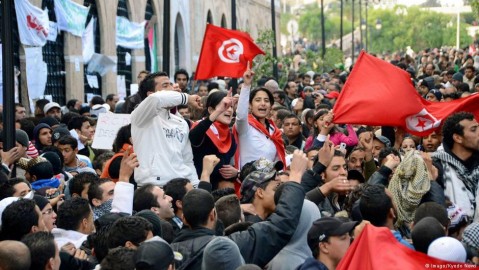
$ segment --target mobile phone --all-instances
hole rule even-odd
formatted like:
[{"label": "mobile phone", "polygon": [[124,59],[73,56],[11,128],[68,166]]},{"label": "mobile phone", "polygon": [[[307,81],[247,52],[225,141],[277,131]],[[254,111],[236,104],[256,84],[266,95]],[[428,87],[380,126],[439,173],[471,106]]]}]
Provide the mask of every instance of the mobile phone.
[{"label": "mobile phone", "polygon": [[345,151],[346,147],[346,143],[342,142],[341,144],[340,142],[340,149],[344,149]]}]

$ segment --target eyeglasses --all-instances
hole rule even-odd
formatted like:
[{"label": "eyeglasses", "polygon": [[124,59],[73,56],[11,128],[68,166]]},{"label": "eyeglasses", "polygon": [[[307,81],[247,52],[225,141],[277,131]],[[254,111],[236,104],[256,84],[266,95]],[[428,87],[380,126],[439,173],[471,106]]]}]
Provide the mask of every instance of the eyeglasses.
[{"label": "eyeglasses", "polygon": [[51,208],[47,210],[41,213],[44,215],[51,215],[53,212],[53,208]]}]

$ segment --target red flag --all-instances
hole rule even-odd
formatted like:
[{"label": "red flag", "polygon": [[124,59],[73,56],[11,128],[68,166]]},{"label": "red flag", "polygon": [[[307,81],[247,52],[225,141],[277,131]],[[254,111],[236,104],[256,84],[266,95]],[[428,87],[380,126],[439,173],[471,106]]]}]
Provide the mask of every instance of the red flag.
[{"label": "red flag", "polygon": [[254,42],[251,37],[247,33],[239,31],[226,29],[209,24],[206,28],[205,34],[195,76],[195,80],[201,80],[219,76],[238,78],[242,77],[247,68],[248,61],[251,62],[257,54],[265,54]]},{"label": "red flag", "polygon": [[474,266],[462,263],[450,262],[430,257],[425,254],[415,251],[403,245],[396,239],[388,228],[382,227],[378,227],[368,224],[354,241],[340,262],[336,269],[339,270],[367,270],[386,269],[390,270],[419,269],[469,269]]},{"label": "red flag", "polygon": [[361,124],[379,126],[394,126],[401,127],[409,133],[420,136],[424,136],[431,133],[439,127],[444,119],[454,112],[465,111],[474,113],[476,118],[479,119],[479,95],[475,93],[468,97],[448,102],[430,102],[422,98],[413,86],[409,74],[400,68],[368,54],[362,51],[334,107],[334,123]]}]

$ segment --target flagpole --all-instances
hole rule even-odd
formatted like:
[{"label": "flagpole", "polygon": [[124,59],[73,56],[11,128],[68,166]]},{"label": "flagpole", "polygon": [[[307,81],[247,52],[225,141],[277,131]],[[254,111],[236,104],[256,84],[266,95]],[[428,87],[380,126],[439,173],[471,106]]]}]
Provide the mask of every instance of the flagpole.
[{"label": "flagpole", "polygon": [[2,46],[3,82],[3,124],[4,128],[3,139],[4,137],[3,146],[3,150],[7,151],[15,146],[15,117],[14,94],[14,59],[12,29],[13,29],[11,12],[14,12],[12,6],[14,1],[10,0],[3,0],[2,2],[1,39]]},{"label": "flagpole", "polygon": [[163,71],[168,73],[169,75],[170,69],[170,17],[170,0],[164,0],[164,10],[163,31]]},{"label": "flagpole", "polygon": [[272,48],[273,52],[272,51],[273,61],[273,75],[276,80],[278,80],[279,76],[278,74],[277,57],[276,37],[276,27],[275,8],[275,0],[271,0],[271,9],[273,37],[274,39]]},{"label": "flagpole", "polygon": [[[231,0],[231,28],[232,30],[236,30],[237,28],[236,7],[236,0]],[[238,83],[236,78],[232,78],[230,82],[230,86],[231,84],[233,94],[235,94],[237,93]]]}]

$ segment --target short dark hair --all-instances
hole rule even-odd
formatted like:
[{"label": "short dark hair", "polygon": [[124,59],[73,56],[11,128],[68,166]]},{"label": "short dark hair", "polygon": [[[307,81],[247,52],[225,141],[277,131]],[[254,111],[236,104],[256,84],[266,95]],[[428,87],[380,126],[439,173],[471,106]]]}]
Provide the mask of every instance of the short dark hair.
[{"label": "short dark hair", "polygon": [[219,200],[221,198],[228,195],[235,194],[235,192],[234,188],[228,187],[226,188],[224,188],[213,190],[211,194],[212,194],[213,197],[215,202]]},{"label": "short dark hair", "polygon": [[364,189],[360,199],[359,205],[361,214],[364,220],[368,220],[375,226],[381,227],[385,225],[387,220],[388,215],[391,208],[393,207],[391,198],[386,194],[384,185],[369,185]]},{"label": "short dark hair", "polygon": [[187,192],[186,187],[187,184],[191,182],[189,179],[183,178],[176,178],[171,180],[163,187],[164,189],[165,194],[171,197],[172,197],[172,205],[174,209],[175,213],[176,213],[178,209],[176,205],[177,200],[181,201],[184,199],[183,198]]},{"label": "short dark hair", "polygon": [[202,226],[206,224],[208,220],[208,217],[211,211],[215,206],[214,199],[212,195],[208,192],[204,190],[198,189],[194,189],[186,194],[183,198],[183,214],[185,219],[191,228],[197,228]]},{"label": "short dark hair", "polygon": [[443,227],[448,228],[450,221],[448,216],[447,209],[443,206],[435,202],[426,202],[419,205],[415,212],[414,219],[414,224],[416,224],[422,219],[426,217],[433,217],[437,219],[442,225]]},{"label": "short dark hair", "polygon": [[73,196],[76,192],[76,194],[81,195],[81,194],[86,184],[90,184],[95,180],[99,178],[96,174],[89,172],[83,172],[76,175],[69,181],[70,195]]},{"label": "short dark hair", "polygon": [[295,114],[293,113],[291,113],[287,115],[283,118],[283,122],[287,119],[295,119],[297,120],[299,125],[301,125],[301,121],[299,117]]},{"label": "short dark hair", "polygon": [[433,217],[425,217],[418,222],[414,227],[411,232],[411,236],[415,250],[422,253],[427,254],[428,248],[431,243],[437,238],[442,237],[446,235],[446,231],[444,227],[442,227],[441,223]]},{"label": "short dark hair", "polygon": [[70,111],[70,112],[63,114],[61,118],[60,122],[66,125],[68,125],[68,124],[72,118],[80,116],[81,115],[77,112]]},{"label": "short dark hair", "polygon": [[36,210],[36,203],[32,200],[25,199],[21,199],[12,203],[6,207],[2,214],[2,229],[1,227],[2,240],[15,240],[20,241],[23,236],[29,234],[33,226],[38,226],[39,216]]},{"label": "short dark hair", "polygon": [[226,236],[230,235],[236,232],[243,231],[247,230],[250,226],[254,224],[254,223],[246,221],[245,222],[241,222],[235,223],[225,228],[225,232],[224,230],[225,236]]},{"label": "short dark hair", "polygon": [[15,190],[14,186],[20,183],[25,183],[29,184],[23,179],[19,178],[12,178],[1,184],[0,185],[0,200],[4,199],[5,198],[14,196]]},{"label": "short dark hair", "polygon": [[174,79],[176,82],[177,76],[178,75],[182,74],[186,76],[188,82],[189,80],[189,76],[188,72],[184,69],[180,69],[176,71],[174,75]]},{"label": "short dark hair", "polygon": [[269,100],[269,102],[271,105],[271,107],[274,103],[274,99],[273,95],[267,88],[263,87],[258,87],[251,91],[249,98],[249,103],[251,104],[253,100],[257,93],[261,91],[265,92],[268,96]]},{"label": "short dark hair", "polygon": [[75,231],[75,230],[79,229],[81,223],[84,218],[89,218],[91,213],[91,209],[88,200],[80,197],[75,197],[70,200],[66,200],[58,209],[57,218],[57,227],[66,230],[71,230]]},{"label": "short dark hair", "polygon": [[47,179],[51,179],[54,175],[53,169],[53,165],[48,161],[44,161],[46,162],[40,162],[35,164],[28,169],[28,171],[31,176],[35,176],[37,180]]},{"label": "short dark hair", "polygon": [[110,151],[106,151],[99,155],[96,155],[92,163],[93,169],[102,171],[103,169],[104,164],[112,158],[114,154],[114,152]]},{"label": "short dark hair", "polygon": [[34,122],[29,118],[25,118],[18,120],[18,122],[20,124],[20,128],[27,133],[28,136],[30,140],[31,141],[34,137],[33,131],[35,126]]},{"label": "short dark hair", "polygon": [[68,123],[68,128],[69,130],[76,129],[80,130],[84,122],[88,122],[90,121],[88,117],[83,115],[79,115],[81,116],[76,116],[70,119],[70,120]]},{"label": "short dark hair", "polygon": [[138,246],[144,241],[148,235],[148,232],[152,231],[152,224],[144,218],[137,216],[129,216],[127,217],[123,217],[115,221],[109,231],[108,236],[107,244],[110,249],[125,245],[127,241],[129,241],[136,246]]},{"label": "short dark hair", "polygon": [[454,143],[453,135],[456,134],[463,136],[464,134],[464,128],[459,122],[463,120],[474,120],[474,116],[472,113],[466,112],[459,112],[449,116],[444,122],[442,130],[443,138],[443,143],[448,149],[452,148],[455,142]]},{"label": "short dark hair", "polygon": [[277,94],[279,98],[279,99],[283,99],[283,101],[286,97],[286,94],[282,91],[278,90],[276,91],[272,94]]},{"label": "short dark hair", "polygon": [[106,97],[106,101],[112,101],[116,95],[117,94],[108,94]]},{"label": "short dark hair", "polygon": [[44,269],[50,258],[55,258],[56,252],[56,244],[53,235],[49,232],[44,232],[43,231],[29,234],[22,238],[22,242],[28,247],[30,251],[31,263],[31,269]]},{"label": "short dark hair", "polygon": [[164,76],[168,77],[168,74],[165,72],[155,72],[147,75],[142,81],[139,86],[138,93],[142,100],[146,98],[147,96],[147,92],[151,91],[155,91],[154,90],[156,86],[156,82],[155,81],[156,77],[164,77]]},{"label": "short dark hair", "polygon": [[135,269],[134,255],[136,251],[132,249],[124,247],[119,247],[109,250],[107,255],[101,262],[101,270],[126,270]]},{"label": "short dark hair", "polygon": [[125,143],[130,144],[131,144],[130,139],[132,137],[131,132],[131,124],[129,124],[124,126],[123,126],[119,129],[117,133],[114,141],[112,147],[113,152],[117,153],[120,152],[120,151]]},{"label": "short dark hair", "polygon": [[108,182],[111,182],[112,180],[108,178],[98,178],[94,180],[93,180],[90,185],[88,189],[88,200],[91,206],[93,206],[93,199],[97,199],[102,200],[103,198],[103,191],[100,186],[101,185]]},{"label": "short dark hair", "polygon": [[57,141],[58,143],[58,145],[70,145],[70,146],[73,150],[78,148],[78,141],[74,137],[69,135],[67,135],[60,137],[61,138]]},{"label": "short dark hair", "polygon": [[90,102],[92,106],[96,105],[100,105],[105,103],[105,102],[102,97],[97,95],[97,96],[92,97],[91,101]]},{"label": "short dark hair", "polygon": [[235,193],[231,195],[225,196],[221,198],[216,201],[215,205],[218,217],[218,219],[222,221],[225,227],[229,226],[240,221],[241,217],[241,209],[240,202]]},{"label": "short dark hair", "polygon": [[378,155],[378,161],[380,165],[382,162],[388,155],[393,154],[401,159],[401,156],[398,150],[392,147],[383,147],[385,148],[381,149]]},{"label": "short dark hair", "polygon": [[150,210],[152,206],[153,207],[159,207],[157,200],[157,196],[153,195],[152,191],[155,186],[156,185],[150,184],[146,184],[136,190],[134,194],[133,206],[133,210],[137,212],[138,212],[145,209]]}]

